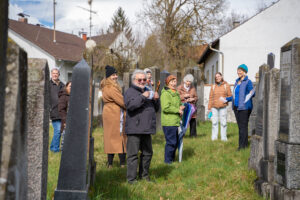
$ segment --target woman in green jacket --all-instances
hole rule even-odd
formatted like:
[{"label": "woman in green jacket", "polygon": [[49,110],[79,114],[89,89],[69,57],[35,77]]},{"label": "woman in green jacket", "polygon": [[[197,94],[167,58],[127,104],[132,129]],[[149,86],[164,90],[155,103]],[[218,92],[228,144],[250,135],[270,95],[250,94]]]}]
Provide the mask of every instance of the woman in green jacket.
[{"label": "woman in green jacket", "polygon": [[176,77],[172,75],[170,75],[166,78],[165,82],[167,86],[162,89],[161,96],[161,122],[166,141],[165,148],[165,158],[164,162],[168,164],[170,164],[174,161],[175,157],[175,153],[177,148],[178,134],[178,128],[180,124],[181,116],[183,112],[184,106],[181,105],[180,94],[176,91],[177,81]]}]

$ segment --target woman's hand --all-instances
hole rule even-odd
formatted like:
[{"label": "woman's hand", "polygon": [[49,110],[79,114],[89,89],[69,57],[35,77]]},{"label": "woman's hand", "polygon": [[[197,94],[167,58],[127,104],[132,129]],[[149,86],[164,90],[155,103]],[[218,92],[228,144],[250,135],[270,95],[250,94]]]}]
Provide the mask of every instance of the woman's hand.
[{"label": "woman's hand", "polygon": [[189,98],[190,96],[190,94],[184,94],[184,98]]},{"label": "woman's hand", "polygon": [[180,106],[179,111],[180,115],[184,114],[183,113],[183,109],[184,111],[185,106]]}]

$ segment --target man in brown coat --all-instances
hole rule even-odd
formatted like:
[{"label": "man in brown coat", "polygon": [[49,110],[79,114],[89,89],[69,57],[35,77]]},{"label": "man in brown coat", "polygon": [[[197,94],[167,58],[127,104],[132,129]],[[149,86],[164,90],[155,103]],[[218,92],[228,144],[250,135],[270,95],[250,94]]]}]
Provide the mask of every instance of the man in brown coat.
[{"label": "man in brown coat", "polygon": [[[196,108],[196,105],[198,98],[196,90],[194,86],[193,85],[194,77],[190,74],[188,74],[184,77],[183,82],[177,89],[180,95],[180,98],[182,103],[190,103],[194,105]],[[197,115],[195,111],[190,121],[190,137],[195,137],[197,136],[196,123],[196,117]]]}]

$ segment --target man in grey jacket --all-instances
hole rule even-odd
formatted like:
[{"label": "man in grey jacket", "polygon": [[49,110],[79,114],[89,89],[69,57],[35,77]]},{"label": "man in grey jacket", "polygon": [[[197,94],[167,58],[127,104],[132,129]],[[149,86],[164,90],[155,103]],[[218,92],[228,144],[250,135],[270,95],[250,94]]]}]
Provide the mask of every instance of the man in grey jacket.
[{"label": "man in grey jacket", "polygon": [[60,131],[61,127],[61,117],[59,116],[58,107],[58,95],[59,91],[63,89],[65,86],[59,79],[60,73],[58,68],[53,68],[51,71],[50,90],[50,117],[52,121],[53,131],[54,131],[52,140],[50,146],[50,150],[55,153],[60,151],[60,141],[61,135]]},{"label": "man in grey jacket", "polygon": [[159,96],[157,92],[149,91],[145,88],[146,81],[146,75],[144,71],[140,70],[134,70],[132,77],[132,84],[130,88],[125,92],[124,99],[127,114],[126,112],[125,132],[128,138],[127,143],[127,179],[130,184],[137,182],[138,153],[140,149],[141,151],[139,170],[139,177],[148,181],[150,181],[149,174],[149,169],[152,157],[153,152],[152,147],[152,141],[151,134],[156,134],[156,117],[155,113],[159,110]]}]

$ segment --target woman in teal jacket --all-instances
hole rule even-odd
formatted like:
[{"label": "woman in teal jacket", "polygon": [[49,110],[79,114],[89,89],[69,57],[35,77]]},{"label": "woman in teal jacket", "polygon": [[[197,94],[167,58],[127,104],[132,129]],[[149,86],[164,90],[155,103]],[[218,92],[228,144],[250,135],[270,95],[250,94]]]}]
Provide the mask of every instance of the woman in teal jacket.
[{"label": "woman in teal jacket", "polygon": [[184,106],[181,106],[181,103],[180,96],[176,89],[177,84],[177,80],[175,76],[171,75],[170,75],[166,78],[165,82],[167,86],[162,89],[161,96],[161,122],[166,141],[165,148],[165,157],[164,162],[168,164],[170,164],[174,161],[178,138],[178,128],[180,124],[181,116],[183,112]]}]

